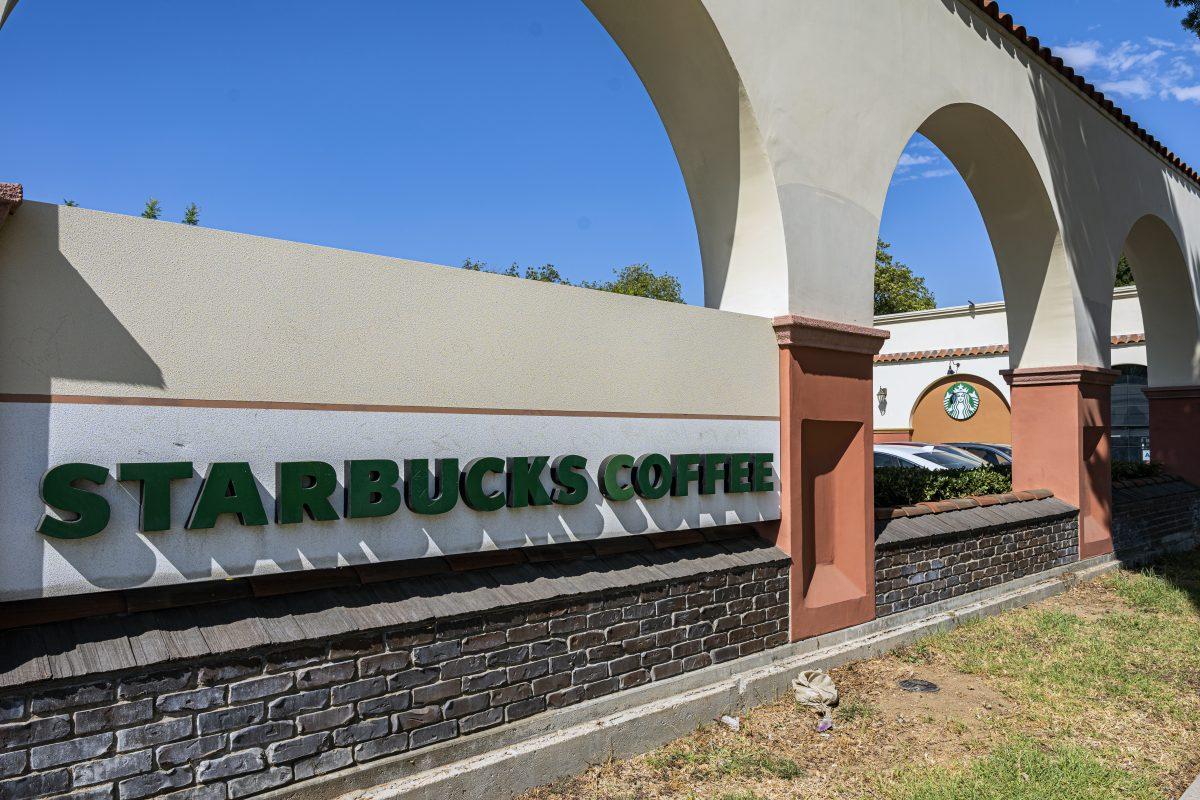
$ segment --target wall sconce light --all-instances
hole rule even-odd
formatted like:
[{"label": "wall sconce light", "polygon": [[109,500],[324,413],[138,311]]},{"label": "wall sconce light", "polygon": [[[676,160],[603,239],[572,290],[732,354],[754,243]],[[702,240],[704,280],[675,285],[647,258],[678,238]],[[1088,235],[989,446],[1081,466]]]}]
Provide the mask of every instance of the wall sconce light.
[{"label": "wall sconce light", "polygon": [[886,413],[888,392],[887,388],[881,386],[876,395],[879,410],[881,414]]},{"label": "wall sconce light", "polygon": [[947,373],[947,375],[954,375],[960,370],[961,366],[961,362],[949,362]]}]

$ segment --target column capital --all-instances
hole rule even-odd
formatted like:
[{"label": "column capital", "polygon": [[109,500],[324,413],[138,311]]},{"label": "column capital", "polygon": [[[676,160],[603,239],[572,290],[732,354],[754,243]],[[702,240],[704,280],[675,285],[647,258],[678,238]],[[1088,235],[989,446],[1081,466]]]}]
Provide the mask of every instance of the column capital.
[{"label": "column capital", "polygon": [[1039,386],[1073,384],[1087,384],[1105,386],[1112,386],[1120,376],[1120,371],[1107,368],[1085,365],[1069,365],[1065,366],[1022,368],[1005,370],[1000,373],[1010,386]]},{"label": "column capital", "polygon": [[793,315],[774,317],[773,324],[777,338],[777,344],[782,348],[801,347],[871,355],[876,355],[890,336],[889,331],[845,323]]},{"label": "column capital", "polygon": [[1142,390],[1146,397],[1152,400],[1161,399],[1194,400],[1200,399],[1200,385],[1192,386],[1148,387],[1143,388]]}]

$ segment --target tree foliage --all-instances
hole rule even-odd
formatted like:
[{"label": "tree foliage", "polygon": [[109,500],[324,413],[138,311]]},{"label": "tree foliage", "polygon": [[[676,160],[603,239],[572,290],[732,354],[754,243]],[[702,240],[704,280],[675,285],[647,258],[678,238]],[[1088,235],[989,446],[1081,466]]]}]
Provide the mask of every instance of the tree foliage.
[{"label": "tree foliage", "polygon": [[668,302],[683,303],[681,283],[678,278],[667,273],[657,274],[645,263],[627,265],[619,270],[614,269],[614,279],[602,282],[592,282],[584,281],[580,285],[584,287],[619,294],[644,297]]},{"label": "tree foliage", "polygon": [[1184,27],[1200,36],[1200,0],[1166,0],[1166,4],[1170,7],[1175,8],[1184,8],[1188,9],[1187,13],[1181,23]]},{"label": "tree foliage", "polygon": [[1126,256],[1122,254],[1119,260],[1116,274],[1115,283],[1115,287],[1121,287],[1134,285],[1135,281],[1131,266]]},{"label": "tree foliage", "polygon": [[874,314],[881,315],[931,309],[937,306],[933,293],[927,288],[924,278],[916,275],[909,267],[899,261],[889,252],[891,245],[878,238],[877,245],[874,279]]},{"label": "tree foliage", "polygon": [[159,219],[161,215],[161,207],[159,201],[151,196],[146,202],[141,215],[144,218],[155,220]]},{"label": "tree foliage", "polygon": [[195,226],[199,226],[199,207],[193,202],[186,207],[184,215],[181,223]]},{"label": "tree foliage", "polygon": [[63,205],[67,207],[78,207],[78,202],[72,199],[64,198]]},{"label": "tree foliage", "polygon": [[[682,303],[682,288],[679,279],[667,273],[657,274],[645,263],[629,265],[618,270],[614,269],[614,279],[606,281],[581,281],[579,287],[627,295],[645,297],[669,302]],[[545,264],[539,267],[527,267],[522,271],[515,262],[503,271],[490,270],[485,263],[467,258],[462,265],[462,269],[563,285],[575,285],[561,274],[553,264]]]}]

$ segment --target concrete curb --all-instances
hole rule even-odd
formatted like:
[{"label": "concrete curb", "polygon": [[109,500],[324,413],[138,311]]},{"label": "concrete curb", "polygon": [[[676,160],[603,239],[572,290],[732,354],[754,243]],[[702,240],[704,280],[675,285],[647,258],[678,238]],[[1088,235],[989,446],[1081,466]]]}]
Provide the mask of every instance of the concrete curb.
[{"label": "concrete curb", "polygon": [[1200,777],[1199,775],[1192,784],[1183,794],[1179,800],[1200,800]]},{"label": "concrete curb", "polygon": [[694,672],[417,751],[355,767],[262,795],[263,800],[426,800],[499,800],[577,774],[591,764],[638,755],[685,735],[717,717],[774,701],[788,690],[792,678],[800,669],[829,668],[853,661],[868,659],[962,623],[1040,601],[1120,567],[1120,562],[1108,554],[981,591]]}]

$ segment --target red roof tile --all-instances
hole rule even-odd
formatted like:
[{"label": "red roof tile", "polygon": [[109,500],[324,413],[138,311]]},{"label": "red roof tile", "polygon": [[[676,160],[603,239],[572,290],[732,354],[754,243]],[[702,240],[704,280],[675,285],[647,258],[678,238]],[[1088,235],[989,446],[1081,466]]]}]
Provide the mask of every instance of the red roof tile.
[{"label": "red roof tile", "polygon": [[1011,15],[1002,12],[997,0],[965,0],[980,9],[1052,68],[1070,81],[1100,106],[1103,110],[1130,130],[1147,146],[1193,182],[1200,186],[1200,173],[1186,163],[1130,118],[1124,111],[1068,66],[1047,47],[1042,47],[1038,38],[1029,35],[1025,27],[1016,25]]},{"label": "red roof tile", "polygon": [[[983,346],[948,348],[935,350],[913,351],[880,354],[874,357],[874,363],[895,363],[956,358],[998,355],[1004,355],[1010,352],[1009,344],[996,344]],[[1124,334],[1111,337],[1111,346],[1120,346],[1145,343],[1146,339],[1144,332],[1143,333]]]}]

